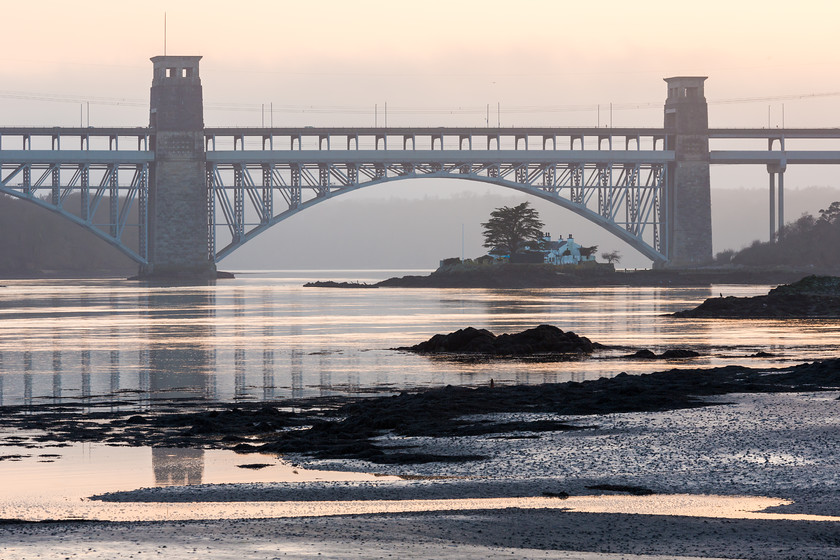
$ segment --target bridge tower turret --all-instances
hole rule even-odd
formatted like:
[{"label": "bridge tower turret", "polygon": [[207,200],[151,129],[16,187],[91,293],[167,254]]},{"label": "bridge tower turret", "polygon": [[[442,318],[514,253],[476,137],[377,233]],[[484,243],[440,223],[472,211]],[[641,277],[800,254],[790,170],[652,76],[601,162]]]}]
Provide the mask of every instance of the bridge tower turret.
[{"label": "bridge tower turret", "polygon": [[667,77],[668,95],[665,104],[664,126],[666,134],[666,149],[675,151],[675,162],[669,166],[667,177],[666,200],[667,247],[668,266],[687,267],[709,263],[713,259],[712,242],[709,152],[708,110],[704,92],[705,77]]},{"label": "bridge tower turret", "polygon": [[208,193],[206,183],[206,159],[204,143],[203,98],[199,70],[200,56],[158,56],[153,58],[153,78],[150,95],[150,147],[154,154],[154,163],[150,168],[148,214],[148,265],[141,267],[141,277],[166,278],[215,278],[216,269],[213,257],[209,250]]}]

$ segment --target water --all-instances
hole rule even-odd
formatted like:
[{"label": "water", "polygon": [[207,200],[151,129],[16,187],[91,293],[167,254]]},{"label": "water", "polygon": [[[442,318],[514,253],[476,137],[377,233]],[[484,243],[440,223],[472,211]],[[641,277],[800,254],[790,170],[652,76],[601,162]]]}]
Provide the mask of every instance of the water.
[{"label": "water", "polygon": [[[639,373],[686,365],[702,367],[731,364],[768,368],[833,356],[840,341],[840,326],[836,321],[675,319],[665,314],[694,306],[713,295],[753,295],[766,293],[771,286],[713,286],[709,288],[602,287],[519,290],[455,289],[337,289],[301,287],[306,281],[320,279],[373,281],[411,271],[240,272],[237,279],[220,281],[216,285],[156,287],[124,280],[8,280],[0,290],[0,405],[18,405],[79,399],[119,400],[141,407],[161,398],[196,398],[221,401],[266,400],[340,394],[370,394],[449,384],[535,383],[590,379],[622,372]],[[391,350],[467,326],[483,327],[497,333],[519,331],[546,322],[608,345],[627,347],[583,359],[540,363],[519,360],[466,362],[420,356]],[[620,358],[632,349],[650,348],[656,351],[677,347],[698,350],[704,356],[695,360],[651,363]],[[769,358],[748,357],[759,350],[775,354]]]},{"label": "water", "polygon": [[[217,401],[265,400],[340,394],[377,394],[446,384],[535,383],[590,379],[622,372],[641,373],[676,367],[701,367],[731,364],[773,367],[833,356],[840,339],[840,328],[835,321],[735,321],[674,319],[666,314],[694,306],[713,295],[753,295],[765,293],[771,286],[713,286],[709,288],[590,288],[523,290],[450,289],[343,289],[303,288],[305,281],[320,279],[373,281],[409,271],[322,271],[308,272],[239,273],[238,278],[213,285],[156,287],[122,280],[8,280],[0,290],[0,405],[15,405],[79,401],[118,401],[120,407],[148,409],[157,399],[190,398]],[[544,498],[488,501],[463,500],[324,503],[230,503],[222,511],[217,504],[102,504],[85,498],[95,493],[157,485],[325,480],[371,480],[369,475],[304,471],[269,455],[241,457],[220,450],[113,447],[103,444],[34,444],[18,431],[0,449],[0,477],[7,482],[0,494],[0,517],[28,519],[178,519],[275,516],[496,507],[551,507]],[[589,358],[544,362],[520,360],[466,361],[427,357],[391,350],[467,326],[483,327],[497,333],[519,331],[545,322],[621,349],[604,350]],[[582,496],[578,511],[625,511],[699,515],[695,502],[705,497],[655,497],[630,506]],[[701,351],[702,358],[664,362],[632,361],[620,356],[642,347],[658,351],[678,347]],[[716,518],[734,515],[720,510],[722,503],[737,513],[783,502],[771,500],[746,506],[744,500],[711,496],[705,504]],[[240,463],[270,463],[264,470],[241,469]],[[759,350],[775,354],[768,358],[748,357]]]}]

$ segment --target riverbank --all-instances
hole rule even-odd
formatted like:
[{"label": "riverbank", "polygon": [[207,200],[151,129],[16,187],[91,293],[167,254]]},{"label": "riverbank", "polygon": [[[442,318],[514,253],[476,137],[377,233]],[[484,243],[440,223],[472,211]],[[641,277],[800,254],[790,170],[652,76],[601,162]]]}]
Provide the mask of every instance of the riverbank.
[{"label": "riverbank", "polygon": [[528,289],[569,287],[626,286],[643,287],[647,286],[680,287],[709,286],[715,284],[779,284],[792,282],[815,272],[811,271],[782,268],[744,268],[722,267],[675,270],[671,269],[614,270],[612,266],[559,266],[543,264],[518,264],[503,263],[481,265],[467,264],[445,265],[425,276],[413,275],[394,277],[373,284],[362,284],[355,282],[337,282],[321,281],[308,283],[306,287],[357,288],[395,287],[400,288],[471,288],[504,289]]}]

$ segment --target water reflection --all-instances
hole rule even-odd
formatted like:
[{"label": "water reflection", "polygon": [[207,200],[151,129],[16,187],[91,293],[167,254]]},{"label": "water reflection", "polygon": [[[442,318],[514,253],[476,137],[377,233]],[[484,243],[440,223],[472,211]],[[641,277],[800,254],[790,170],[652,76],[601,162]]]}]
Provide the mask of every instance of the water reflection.
[{"label": "water reflection", "polygon": [[[751,295],[767,292],[767,286],[694,288],[604,288],[539,290],[338,290],[301,288],[304,279],[246,278],[211,286],[153,287],[126,282],[11,281],[0,293],[0,404],[25,404],[72,399],[112,399],[147,407],[162,398],[259,400],[379,391],[450,384],[535,383],[590,379],[622,372],[637,373],[677,367],[683,363],[652,363],[615,359],[621,352],[568,362],[454,362],[392,351],[395,346],[414,344],[435,334],[474,325],[497,333],[520,331],[546,322],[608,345],[660,350],[676,347],[696,349],[705,355],[689,365],[725,365],[731,363],[772,367],[831,356],[840,341],[840,325],[831,321],[749,321],[675,320],[664,314],[695,305],[712,294]],[[758,350],[774,353],[777,357],[747,358]]]},{"label": "water reflection", "polygon": [[175,295],[169,292],[154,292],[144,299],[145,313],[156,318],[147,332],[148,365],[144,368],[148,374],[148,395],[158,398],[172,399],[196,397],[213,398],[213,383],[209,381],[215,373],[209,350],[213,335],[213,323],[214,293],[207,290],[184,290]]},{"label": "water reflection", "polygon": [[204,450],[200,449],[176,448],[152,448],[152,464],[154,475],[155,485],[162,486],[202,484],[204,470]]}]

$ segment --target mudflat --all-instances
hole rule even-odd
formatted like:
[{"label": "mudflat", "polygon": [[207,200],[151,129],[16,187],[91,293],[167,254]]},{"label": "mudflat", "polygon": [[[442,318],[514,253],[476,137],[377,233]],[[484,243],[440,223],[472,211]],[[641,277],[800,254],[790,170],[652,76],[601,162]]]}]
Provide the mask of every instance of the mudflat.
[{"label": "mudflat", "polygon": [[[181,405],[154,415],[100,414],[94,423],[73,409],[3,410],[4,426],[41,426],[43,441],[86,438],[82,423],[98,426],[97,437],[117,443],[238,447],[242,450],[296,441],[284,456],[305,467],[363,471],[404,476],[397,483],[267,483],[148,488],[97,496],[105,504],[153,503],[162,508],[193,504],[258,503],[369,504],[372,513],[316,513],[288,518],[123,522],[57,520],[51,523],[25,523],[9,520],[0,524],[0,556],[7,558],[53,557],[124,558],[154,554],[174,558],[290,557],[523,558],[661,558],[840,558],[840,490],[836,475],[840,460],[840,420],[838,394],[838,359],[775,370],[733,368],[672,370],[653,374],[557,385],[437,389],[388,397],[299,403],[297,410],[286,410],[289,402],[202,410],[203,404],[186,413]],[[692,498],[712,495],[736,500],[739,495],[779,498],[778,505],[757,514],[745,508],[693,508]],[[437,511],[383,511],[385,505],[455,499],[477,500],[473,505],[437,503]],[[320,446],[314,434],[330,425],[330,438],[347,431],[341,447]],[[517,507],[482,508],[487,498],[523,498]],[[272,415],[276,422],[263,438],[255,432]],[[593,495],[610,497],[603,509],[584,499]],[[237,417],[251,419],[251,429],[237,427]],[[237,431],[251,443],[230,438]]]}]

